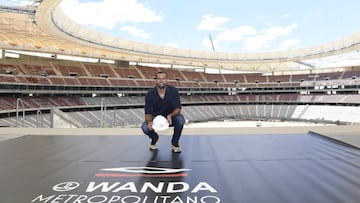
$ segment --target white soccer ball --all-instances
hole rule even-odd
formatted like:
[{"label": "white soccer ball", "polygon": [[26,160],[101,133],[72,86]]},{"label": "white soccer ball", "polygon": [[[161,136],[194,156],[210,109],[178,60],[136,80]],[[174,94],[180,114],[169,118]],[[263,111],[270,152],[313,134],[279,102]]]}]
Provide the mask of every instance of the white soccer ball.
[{"label": "white soccer ball", "polygon": [[156,116],[153,120],[153,126],[152,126],[155,131],[163,131],[168,129],[169,128],[169,124],[167,120],[164,116],[160,115]]}]

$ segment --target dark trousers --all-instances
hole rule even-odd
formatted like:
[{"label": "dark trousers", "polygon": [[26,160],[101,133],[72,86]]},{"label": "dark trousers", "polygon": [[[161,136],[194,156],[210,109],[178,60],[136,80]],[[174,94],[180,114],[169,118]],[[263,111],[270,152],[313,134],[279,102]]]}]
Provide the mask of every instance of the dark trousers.
[{"label": "dark trousers", "polygon": [[[171,140],[173,144],[178,144],[180,138],[182,133],[183,128],[185,121],[184,117],[182,114],[178,114],[172,118],[172,125],[170,125],[174,127],[173,137],[172,135],[172,140]],[[153,130],[149,130],[148,125],[146,121],[145,120],[142,124],[141,128],[145,135],[149,136],[150,139],[154,139],[158,137],[158,134]]]}]

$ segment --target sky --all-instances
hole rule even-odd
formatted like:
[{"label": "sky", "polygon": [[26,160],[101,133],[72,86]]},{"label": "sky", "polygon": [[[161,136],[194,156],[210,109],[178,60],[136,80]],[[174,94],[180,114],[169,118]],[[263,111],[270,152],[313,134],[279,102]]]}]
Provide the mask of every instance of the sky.
[{"label": "sky", "polygon": [[317,45],[340,39],[360,30],[360,1],[356,0],[304,0],[300,1],[278,0],[255,0],[249,1],[237,0],[129,0],[64,0],[61,5],[64,12],[75,21],[91,29],[106,33],[126,39],[153,44],[180,48],[209,51],[228,52],[262,52],[294,49]]},{"label": "sky", "polygon": [[[360,30],[360,0],[304,0],[300,1],[282,0],[254,0],[250,1],[238,0],[126,0],[63,0],[60,5],[64,13],[77,22],[93,30],[125,39],[151,44],[204,51],[227,52],[243,52],[247,53],[281,51],[319,45],[346,37]],[[30,0],[0,0],[1,4],[29,4]]]}]

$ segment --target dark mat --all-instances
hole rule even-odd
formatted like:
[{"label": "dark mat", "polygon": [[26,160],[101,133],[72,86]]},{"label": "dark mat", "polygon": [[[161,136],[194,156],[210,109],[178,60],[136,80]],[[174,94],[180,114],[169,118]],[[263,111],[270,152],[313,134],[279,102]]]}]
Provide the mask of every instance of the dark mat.
[{"label": "dark mat", "polygon": [[225,203],[256,202],[271,203],[312,202],[317,203],[322,202],[327,203],[336,202],[357,203],[360,198],[360,150],[310,133],[291,135],[248,135],[230,136],[226,135],[208,136],[184,135],[181,140],[182,152],[177,154],[171,152],[170,136],[161,136],[158,151],[148,150],[149,139],[144,136],[26,136],[0,142],[0,195],[2,203],[53,202],[94,202],[115,202],[138,203],[171,202],[208,203],[221,202]]}]

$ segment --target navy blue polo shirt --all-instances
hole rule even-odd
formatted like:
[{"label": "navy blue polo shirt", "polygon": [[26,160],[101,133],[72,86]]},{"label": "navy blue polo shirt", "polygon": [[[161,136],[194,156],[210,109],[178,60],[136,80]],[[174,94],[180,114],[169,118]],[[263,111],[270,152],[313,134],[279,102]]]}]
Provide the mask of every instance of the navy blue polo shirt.
[{"label": "navy blue polo shirt", "polygon": [[172,112],[177,108],[181,108],[180,98],[178,90],[174,86],[168,85],[167,84],[165,95],[163,99],[160,97],[157,91],[157,87],[156,86],[148,91],[145,97],[145,114],[150,114],[154,117],[157,115],[162,115],[166,117],[166,116]]}]

